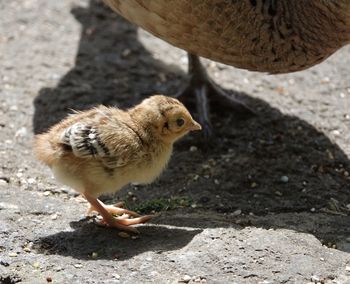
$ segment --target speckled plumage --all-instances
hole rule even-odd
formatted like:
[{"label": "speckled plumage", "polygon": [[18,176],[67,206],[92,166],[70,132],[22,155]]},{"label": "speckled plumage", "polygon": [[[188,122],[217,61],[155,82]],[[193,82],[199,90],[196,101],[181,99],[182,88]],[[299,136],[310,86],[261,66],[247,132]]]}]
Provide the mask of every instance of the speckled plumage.
[{"label": "speckled plumage", "polygon": [[[112,107],[100,106],[90,110],[73,114],[58,124],[52,127],[48,132],[35,137],[34,149],[38,159],[50,166],[56,178],[63,183],[84,194],[94,208],[101,206],[101,202],[96,199],[101,193],[115,192],[119,190],[125,185],[131,182],[144,183],[150,183],[162,172],[171,156],[173,143],[191,130],[200,130],[200,125],[194,121],[185,107],[176,99],[160,95],[156,95],[146,99],[140,104],[126,111]],[[98,210],[108,222],[110,226],[115,220]],[[133,217],[138,215],[134,212],[128,211]],[[115,213],[115,208],[108,208],[111,209]],[[119,223],[124,219],[115,226],[121,228]],[[107,209],[102,205],[102,210]]]},{"label": "speckled plumage", "polygon": [[350,1],[344,0],[213,0],[104,0],[111,8],[132,22],[170,43],[191,53],[240,68],[256,71],[275,73],[291,72],[305,69],[319,63],[350,41]]}]

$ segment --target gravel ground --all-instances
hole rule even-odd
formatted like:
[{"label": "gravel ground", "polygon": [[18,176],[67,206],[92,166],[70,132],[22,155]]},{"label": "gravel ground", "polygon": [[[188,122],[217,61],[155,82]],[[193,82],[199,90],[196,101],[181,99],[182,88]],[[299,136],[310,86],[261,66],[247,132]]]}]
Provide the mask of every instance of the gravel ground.
[{"label": "gravel ground", "polygon": [[99,227],[84,217],[87,203],[72,190],[55,182],[49,170],[34,159],[31,147],[32,136],[43,131],[75,109],[86,109],[98,104],[130,106],[156,91],[174,95],[186,81],[187,58],[186,54],[128,23],[96,0],[14,0],[0,2],[0,212],[0,283],[176,283],[180,282],[195,283],[350,283],[350,197],[349,193],[350,169],[350,112],[350,48],[344,48],[322,64],[306,71],[286,75],[272,76],[244,71],[204,60],[210,75],[230,93],[240,98],[257,111],[257,117],[242,119],[227,111],[212,111],[215,136],[210,142],[204,142],[199,135],[190,135],[177,144],[169,167],[156,182],[148,186],[129,186],[117,194],[103,197],[106,202],[125,200],[130,207],[145,212],[155,209],[162,212],[161,216],[140,227],[141,235],[137,238],[122,238],[116,230]]}]

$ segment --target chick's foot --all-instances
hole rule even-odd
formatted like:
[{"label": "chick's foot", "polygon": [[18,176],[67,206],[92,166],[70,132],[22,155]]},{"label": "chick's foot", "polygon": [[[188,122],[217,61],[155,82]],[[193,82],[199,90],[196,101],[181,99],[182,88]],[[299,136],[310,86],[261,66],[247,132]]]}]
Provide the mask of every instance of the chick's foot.
[{"label": "chick's foot", "polygon": [[255,112],[248,107],[243,103],[229,95],[209,77],[198,56],[188,53],[190,81],[188,85],[176,97],[188,106],[195,105],[196,107],[199,118],[199,122],[202,126],[203,130],[203,135],[208,138],[212,135],[212,127],[210,119],[210,105],[219,109],[224,110],[232,111],[236,114],[243,117],[249,117],[255,115]]},{"label": "chick's foot", "polygon": [[[149,215],[141,216],[137,213],[126,209],[117,207],[112,205],[106,205],[102,202],[86,193],[83,193],[85,197],[90,204],[90,209],[89,207],[88,214],[94,211],[99,213],[103,219],[98,224],[103,225],[110,227],[114,227],[120,230],[134,233],[138,234],[140,232],[135,228],[129,226],[132,225],[141,224],[146,222],[155,216],[153,215]],[[115,214],[118,215],[123,214],[117,217],[112,216]]]}]

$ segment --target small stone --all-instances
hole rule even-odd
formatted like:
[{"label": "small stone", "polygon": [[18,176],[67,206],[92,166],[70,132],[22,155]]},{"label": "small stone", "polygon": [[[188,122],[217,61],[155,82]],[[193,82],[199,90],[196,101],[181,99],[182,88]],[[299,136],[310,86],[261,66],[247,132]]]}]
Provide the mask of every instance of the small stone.
[{"label": "small stone", "polygon": [[350,266],[346,266],[345,270],[348,272],[350,272]]},{"label": "small stone", "polygon": [[31,252],[31,249],[29,247],[25,247],[24,246],[23,251],[27,252]]},{"label": "small stone", "polygon": [[125,57],[129,56],[131,54],[131,50],[127,48],[128,49],[124,49],[122,52],[122,56]]},{"label": "small stone", "polygon": [[111,277],[117,278],[115,279],[120,279],[121,276],[119,274],[115,273],[111,275],[113,276]]},{"label": "small stone", "polygon": [[98,253],[97,252],[93,252],[91,255],[92,258],[97,258],[98,257]]},{"label": "small stone", "polygon": [[183,282],[188,283],[190,280],[191,282],[192,277],[188,275],[184,275],[182,279]]},{"label": "small stone", "polygon": [[251,188],[256,188],[257,187],[257,183],[256,182],[252,182],[251,184]]},{"label": "small stone", "polygon": [[22,127],[15,133],[15,137],[17,137],[15,138],[22,137],[26,136],[28,131],[27,132],[27,128],[23,127]]},{"label": "small stone", "polygon": [[16,252],[12,252],[7,255],[10,257],[17,257],[18,255]]},{"label": "small stone", "polygon": [[127,239],[125,238],[130,238],[130,235],[128,233],[124,232],[119,232],[118,235],[119,237],[123,238]]},{"label": "small stone", "polygon": [[217,179],[214,179],[214,184],[219,185],[220,183],[221,182]]},{"label": "small stone", "polygon": [[42,194],[45,196],[48,196],[52,194],[52,192],[50,191],[46,191]]},{"label": "small stone", "polygon": [[242,210],[240,209],[235,210],[232,214],[232,216],[239,216],[242,212]]},{"label": "small stone", "polygon": [[317,282],[315,283],[320,282],[320,278],[318,276],[314,275],[312,276],[311,277],[311,281],[313,282]]},{"label": "small stone", "polygon": [[195,146],[191,146],[189,150],[191,152],[195,152],[199,149]]},{"label": "small stone", "polygon": [[59,216],[55,213],[51,215],[51,220],[56,220],[58,217]]},{"label": "small stone", "polygon": [[167,78],[166,74],[162,73],[158,73],[158,76],[161,82],[166,82]]},{"label": "small stone", "polygon": [[279,191],[275,191],[275,195],[279,196],[283,196],[283,194]]},{"label": "small stone", "polygon": [[[193,176],[193,180],[196,181],[199,179],[199,174],[198,176],[197,174]],[[350,204],[349,203],[349,205],[350,205]]]},{"label": "small stone", "polygon": [[81,264],[74,264],[74,267],[77,268],[82,268],[84,266]]},{"label": "small stone", "polygon": [[47,278],[46,276],[46,281],[50,283],[52,282],[52,277],[48,276]]},{"label": "small stone", "polygon": [[32,184],[36,183],[36,180],[34,178],[30,178],[27,180],[28,184]]},{"label": "small stone", "polygon": [[130,237],[132,238],[130,239],[135,240],[140,238],[140,236],[138,235],[134,235]]},{"label": "small stone", "polygon": [[288,176],[281,176],[280,181],[284,183],[288,183],[289,181],[289,180]]},{"label": "small stone", "polygon": [[31,265],[35,268],[40,268],[40,263],[39,262],[35,262]]},{"label": "small stone", "polygon": [[311,208],[310,210],[311,212],[315,212],[317,210],[315,208]]}]

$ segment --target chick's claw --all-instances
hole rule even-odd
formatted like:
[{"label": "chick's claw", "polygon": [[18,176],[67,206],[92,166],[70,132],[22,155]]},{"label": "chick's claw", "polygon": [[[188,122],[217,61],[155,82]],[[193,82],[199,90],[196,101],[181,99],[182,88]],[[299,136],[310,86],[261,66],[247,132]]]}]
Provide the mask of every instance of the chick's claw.
[{"label": "chick's claw", "polygon": [[[109,213],[113,215],[116,215],[127,214],[130,216],[136,217],[140,217],[141,215],[133,211],[118,207],[115,205],[119,205],[121,203],[118,203],[114,205],[107,205],[103,204],[104,209]],[[92,205],[90,205],[90,207],[87,212],[87,215],[89,215],[93,212],[98,212],[98,210]]]},{"label": "chick's claw", "polygon": [[136,228],[132,227],[129,226],[133,225],[142,224],[148,221],[154,217],[156,216],[152,215],[149,215],[141,216],[137,218],[128,218],[127,214],[122,216],[104,219],[95,222],[99,225],[102,226],[112,227],[116,228],[120,230],[134,233],[139,234],[139,232]]}]

